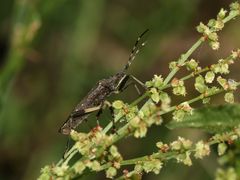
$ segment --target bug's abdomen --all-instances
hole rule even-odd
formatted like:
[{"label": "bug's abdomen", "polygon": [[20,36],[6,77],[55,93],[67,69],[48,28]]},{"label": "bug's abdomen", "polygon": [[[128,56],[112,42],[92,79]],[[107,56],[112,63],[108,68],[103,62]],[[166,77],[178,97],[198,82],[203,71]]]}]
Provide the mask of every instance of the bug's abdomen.
[{"label": "bug's abdomen", "polygon": [[98,83],[97,87],[93,88],[88,94],[75,108],[70,115],[66,121],[62,126],[59,131],[61,133],[65,135],[69,135],[72,129],[74,129],[85,120],[86,120],[89,115],[89,111],[88,113],[86,113],[86,109],[93,108],[97,106],[100,106],[105,100],[107,96],[111,94],[111,93],[110,89],[104,86],[103,87],[101,83]]}]

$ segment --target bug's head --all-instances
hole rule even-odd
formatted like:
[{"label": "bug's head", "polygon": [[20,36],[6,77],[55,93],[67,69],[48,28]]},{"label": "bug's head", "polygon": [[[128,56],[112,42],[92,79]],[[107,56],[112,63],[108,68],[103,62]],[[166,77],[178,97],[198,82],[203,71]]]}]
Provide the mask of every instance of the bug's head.
[{"label": "bug's head", "polygon": [[62,125],[58,132],[64,135],[69,135],[71,131],[71,129],[68,124],[67,122],[63,124],[63,127]]},{"label": "bug's head", "polygon": [[65,123],[62,125],[58,131],[60,133],[64,135],[70,135],[72,129],[74,129],[73,122],[74,124],[74,122],[71,116],[69,116]]}]

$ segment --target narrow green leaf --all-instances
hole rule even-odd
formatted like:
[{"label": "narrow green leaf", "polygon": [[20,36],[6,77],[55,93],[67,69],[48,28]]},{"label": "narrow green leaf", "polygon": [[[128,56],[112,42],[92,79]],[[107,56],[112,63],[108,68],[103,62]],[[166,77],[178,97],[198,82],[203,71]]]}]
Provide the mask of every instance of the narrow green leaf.
[{"label": "narrow green leaf", "polygon": [[194,110],[192,115],[186,115],[182,121],[180,122],[172,121],[166,125],[169,129],[182,128],[197,128],[206,130],[209,132],[213,133],[217,133],[232,129],[234,127],[240,125],[240,106],[239,104],[235,104],[229,105],[230,104],[226,105],[216,106],[210,107],[206,107]]}]

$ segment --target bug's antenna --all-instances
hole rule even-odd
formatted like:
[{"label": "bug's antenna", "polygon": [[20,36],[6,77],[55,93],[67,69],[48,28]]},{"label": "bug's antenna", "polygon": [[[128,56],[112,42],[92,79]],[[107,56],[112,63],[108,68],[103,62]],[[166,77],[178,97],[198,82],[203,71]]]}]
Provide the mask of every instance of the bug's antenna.
[{"label": "bug's antenna", "polygon": [[150,29],[146,29],[137,39],[133,47],[129,57],[128,61],[123,70],[123,71],[127,71],[127,70],[131,64],[133,60],[134,60],[140,49],[142,47],[145,45],[145,42],[140,45],[140,47],[138,47],[138,44],[141,39],[149,30]]}]

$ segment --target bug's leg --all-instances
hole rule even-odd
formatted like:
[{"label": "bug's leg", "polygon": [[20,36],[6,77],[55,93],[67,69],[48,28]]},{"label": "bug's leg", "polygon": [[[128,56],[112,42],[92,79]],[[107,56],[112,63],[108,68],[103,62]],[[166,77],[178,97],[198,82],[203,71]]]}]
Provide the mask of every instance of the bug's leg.
[{"label": "bug's leg", "polygon": [[112,133],[116,133],[117,132],[116,129],[115,118],[114,114],[114,110],[112,106],[109,107],[109,108],[112,118],[112,125],[113,123],[112,129]]},{"label": "bug's leg", "polygon": [[96,115],[97,125],[98,127],[99,125],[99,118],[103,111],[103,106],[102,104]]},{"label": "bug's leg", "polygon": [[141,96],[141,93],[136,83],[135,83],[131,81],[129,83],[124,86],[126,87],[123,87],[123,89],[121,91],[125,90],[127,88],[132,85],[133,85],[139,96],[140,94]]},{"label": "bug's leg", "polygon": [[141,93],[137,85],[138,84],[134,84],[134,86],[139,96],[140,94],[141,96]]},{"label": "bug's leg", "polygon": [[112,124],[113,124],[112,128],[112,132],[114,133],[118,132],[116,130],[115,118],[114,114],[114,110],[110,102],[106,101],[104,101],[104,105],[107,106],[110,112],[112,119]]},{"label": "bug's leg", "polygon": [[69,150],[70,144],[70,137],[69,135],[67,141],[64,152],[62,156],[63,160],[64,159],[66,158],[66,154]]},{"label": "bug's leg", "polygon": [[130,75],[131,79],[132,79],[137,83],[142,86],[146,91],[147,89],[147,88],[144,83],[135,77],[136,76]]},{"label": "bug's leg", "polygon": [[120,88],[122,89],[119,89],[119,92],[121,92],[128,88],[130,86],[134,84],[134,82],[130,81],[129,82],[125,84],[125,85]]}]

